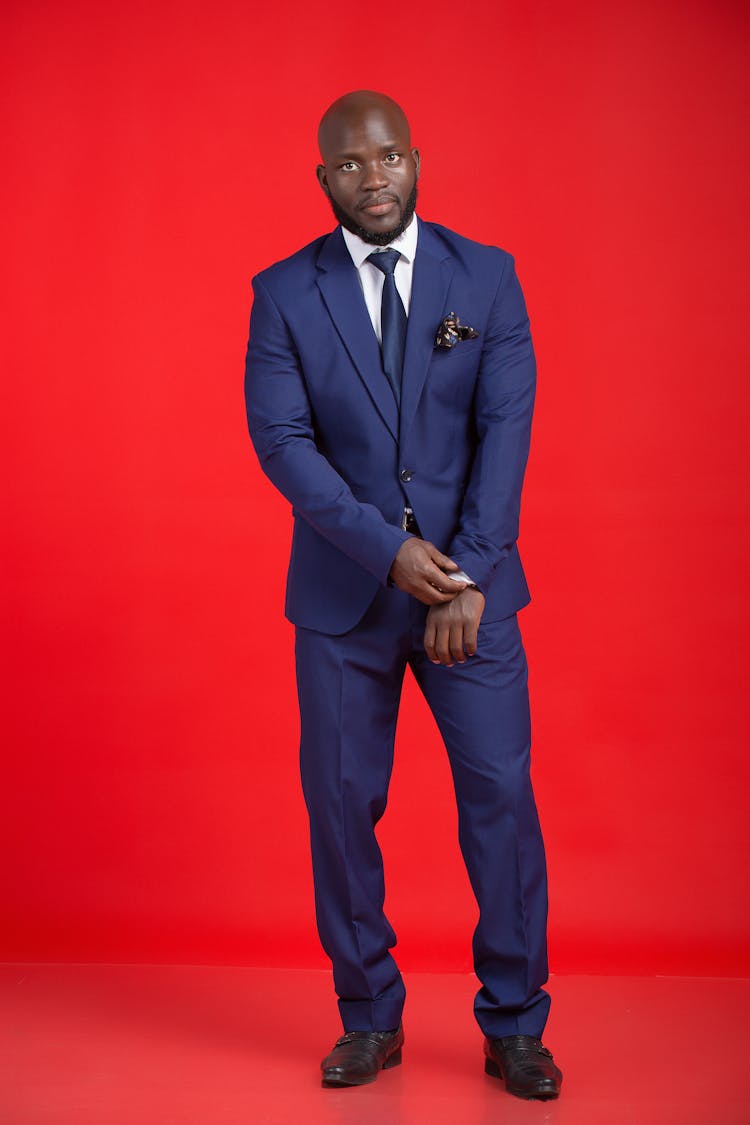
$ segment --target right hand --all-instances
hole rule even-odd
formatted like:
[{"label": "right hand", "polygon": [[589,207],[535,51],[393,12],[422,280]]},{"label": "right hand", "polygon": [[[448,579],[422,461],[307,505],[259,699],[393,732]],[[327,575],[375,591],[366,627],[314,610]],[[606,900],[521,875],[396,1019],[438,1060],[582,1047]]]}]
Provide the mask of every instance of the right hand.
[{"label": "right hand", "polygon": [[411,537],[402,544],[392,564],[389,576],[395,586],[427,605],[443,604],[451,601],[466,588],[466,584],[446,577],[447,573],[458,571],[460,567],[447,556],[443,554],[430,542],[417,537]]}]

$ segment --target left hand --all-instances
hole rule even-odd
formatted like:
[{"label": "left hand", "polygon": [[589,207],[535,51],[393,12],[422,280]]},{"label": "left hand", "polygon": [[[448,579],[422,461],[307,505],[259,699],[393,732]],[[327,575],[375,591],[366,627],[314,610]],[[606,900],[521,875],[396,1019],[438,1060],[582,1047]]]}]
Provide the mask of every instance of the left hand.
[{"label": "left hand", "polygon": [[477,588],[465,588],[452,601],[445,604],[431,606],[428,611],[424,637],[424,645],[427,656],[434,663],[452,667],[456,662],[461,664],[477,652],[477,634],[485,604],[485,596]]}]

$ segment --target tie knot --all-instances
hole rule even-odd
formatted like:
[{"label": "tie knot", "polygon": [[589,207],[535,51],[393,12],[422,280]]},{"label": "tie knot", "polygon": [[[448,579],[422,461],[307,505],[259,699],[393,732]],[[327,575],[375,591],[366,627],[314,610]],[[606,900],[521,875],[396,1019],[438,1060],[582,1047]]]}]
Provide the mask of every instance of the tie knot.
[{"label": "tie knot", "polygon": [[385,275],[393,275],[397,263],[401,256],[400,252],[394,249],[390,249],[379,252],[375,252],[369,255],[367,259],[370,262]]}]

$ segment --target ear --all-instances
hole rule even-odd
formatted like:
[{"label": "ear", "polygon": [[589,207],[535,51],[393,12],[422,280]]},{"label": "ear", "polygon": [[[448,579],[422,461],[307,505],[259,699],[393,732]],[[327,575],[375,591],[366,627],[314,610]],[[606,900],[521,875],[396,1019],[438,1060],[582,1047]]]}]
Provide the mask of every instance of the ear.
[{"label": "ear", "polygon": [[321,164],[316,167],[316,175],[321,188],[326,196],[330,198],[330,193],[327,182],[325,165]]},{"label": "ear", "polygon": [[420,171],[420,154],[418,148],[414,148],[411,150],[411,154],[414,161],[416,172],[416,179],[420,178],[419,177]]}]

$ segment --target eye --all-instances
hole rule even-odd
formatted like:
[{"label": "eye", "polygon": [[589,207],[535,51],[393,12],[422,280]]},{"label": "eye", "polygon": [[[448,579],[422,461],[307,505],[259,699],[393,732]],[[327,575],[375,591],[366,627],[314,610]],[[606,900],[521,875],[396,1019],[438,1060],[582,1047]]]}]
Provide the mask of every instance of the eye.
[{"label": "eye", "polygon": [[356,166],[353,161],[347,161],[340,165],[340,170],[347,172],[353,170]]},{"label": "eye", "polygon": [[400,154],[395,152],[391,152],[386,155],[385,160],[387,163],[396,164],[400,159]]}]

